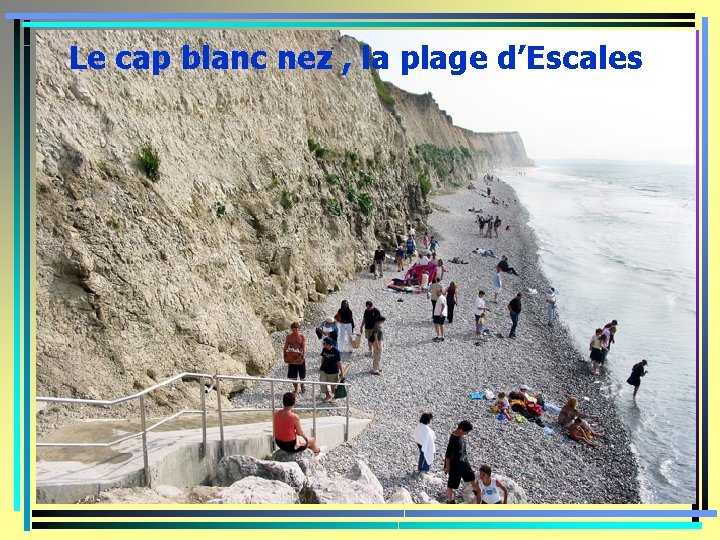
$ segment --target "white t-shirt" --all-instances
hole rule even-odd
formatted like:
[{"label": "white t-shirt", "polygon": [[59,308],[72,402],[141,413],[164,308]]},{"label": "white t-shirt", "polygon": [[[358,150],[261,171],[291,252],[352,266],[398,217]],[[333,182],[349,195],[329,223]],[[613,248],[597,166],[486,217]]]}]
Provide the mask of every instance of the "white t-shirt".
[{"label": "white t-shirt", "polygon": [[414,238],[416,234],[416,231],[412,226],[409,230],[409,236]]},{"label": "white t-shirt", "polygon": [[446,298],[444,294],[440,294],[437,299],[437,301],[433,315],[437,316],[441,316],[446,317],[447,315],[447,303]]},{"label": "white t-shirt", "polygon": [[482,483],[482,481],[479,482],[481,493],[481,498],[484,503],[489,504],[496,504],[503,499],[500,495],[500,492],[497,486],[495,479],[491,477],[490,485],[487,486]]},{"label": "white t-shirt", "polygon": [[427,265],[429,262],[429,260],[427,256],[423,255],[418,261],[417,265]]},{"label": "white t-shirt", "polygon": [[495,292],[501,292],[502,282],[501,278],[499,273],[497,273],[493,275],[492,282]]},{"label": "white t-shirt", "polygon": [[475,301],[475,315],[479,316],[483,314],[484,313],[486,304],[483,298],[481,298],[478,296]]}]

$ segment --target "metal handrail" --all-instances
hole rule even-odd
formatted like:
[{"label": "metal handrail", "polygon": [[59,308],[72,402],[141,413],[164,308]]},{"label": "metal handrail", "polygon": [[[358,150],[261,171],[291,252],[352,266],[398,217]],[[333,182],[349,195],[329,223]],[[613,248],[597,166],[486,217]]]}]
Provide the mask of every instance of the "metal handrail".
[{"label": "metal handrail", "polygon": [[[207,445],[207,411],[205,395],[206,391],[205,384],[200,385],[201,411],[185,409],[160,420],[151,426],[147,426],[145,398],[150,392],[169,385],[179,380],[191,378],[200,381],[210,379],[212,386],[216,389],[218,398],[218,415],[220,442],[220,455],[224,458],[225,452],[223,412],[262,412],[268,409],[223,409],[222,404],[220,386],[221,380],[243,380],[270,383],[272,420],[274,424],[275,402],[274,384],[279,383],[299,384],[299,380],[225,375],[212,375],[201,373],[183,372],[134,394],[112,400],[101,400],[51,397],[41,396],[36,397],[36,402],[79,404],[102,406],[110,406],[139,399],[141,431],[128,435],[107,443],[36,443],[36,447],[109,447],[139,436],[142,437],[143,460],[145,485],[151,487],[147,441],[147,433],[184,414],[202,414],[202,455],[206,455]],[[345,405],[345,429],[344,438],[347,443],[349,436],[349,391],[350,383],[332,383],[317,381],[302,381],[302,383],[313,387],[318,385],[329,386],[345,386],[347,394]],[[295,409],[301,411],[312,410],[312,433],[316,438],[316,411],[339,410],[334,407],[316,407],[316,392],[312,391],[312,407],[302,407]],[[270,450],[274,451],[274,439]]]}]

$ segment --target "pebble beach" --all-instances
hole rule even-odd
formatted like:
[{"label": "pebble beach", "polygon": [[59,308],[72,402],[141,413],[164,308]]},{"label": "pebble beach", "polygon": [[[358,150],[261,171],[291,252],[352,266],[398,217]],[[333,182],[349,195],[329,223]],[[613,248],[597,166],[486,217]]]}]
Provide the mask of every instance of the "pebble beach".
[{"label": "pebble beach", "polygon": [[[528,216],[512,189],[501,181],[476,181],[474,189],[462,188],[452,193],[434,195],[427,228],[438,241],[437,256],[445,262],[446,274],[441,283],[446,287],[452,280],[460,287],[453,323],[445,323],[445,341],[435,343],[430,301],[425,295],[396,292],[386,287],[387,280],[404,276],[388,261],[382,280],[363,271],[307,311],[301,328],[308,339],[307,367],[309,380],[317,380],[321,346],[313,331],[325,317],[335,315],[343,299],[348,300],[358,329],[366,300],[371,300],[386,318],[385,337],[381,376],[372,375],[365,339],[359,349],[342,355],[348,374],[351,415],[373,418],[369,426],[358,437],[331,451],[323,460],[327,470],[345,474],[358,458],[366,462],[384,487],[386,498],[399,487],[407,489],[417,503],[422,501],[421,491],[444,503],[446,477],[441,470],[449,435],[460,420],[469,420],[474,428],[467,437],[468,456],[475,470],[486,463],[496,472],[513,479],[525,490],[529,503],[639,504],[636,462],[628,437],[609,395],[603,391],[604,375],[593,377],[586,352],[577,350],[563,323],[563,297],[559,297],[555,325],[547,326],[545,292],[550,285],[540,269],[535,235],[528,225]],[[575,442],[556,423],[557,416],[546,411],[541,420],[554,431],[550,434],[537,424],[499,421],[490,411],[491,401],[469,399],[471,393],[488,389],[494,392],[516,390],[524,384],[560,408],[570,396],[578,397],[580,410],[599,416],[596,425],[606,432],[595,449]],[[436,433],[437,452],[430,474],[416,474],[418,454],[412,431],[423,411],[434,414],[430,426]],[[506,255],[520,276],[503,273],[503,290],[496,304],[492,302],[492,279],[498,259],[472,253],[478,247],[493,250],[498,256]],[[486,291],[490,335],[478,341],[475,336],[474,303],[479,289]],[[502,220],[498,239],[481,237],[471,208],[482,209],[484,215],[499,215]],[[519,292],[523,292],[522,311],[515,340],[507,338],[511,323],[506,304]],[[233,399],[238,407],[268,401],[261,387],[248,389]],[[272,335],[278,352],[276,362],[268,377],[284,378],[287,372],[280,353],[285,332]],[[496,198],[508,204],[493,204],[485,195],[488,185]],[[425,227],[415,223],[420,251]],[[595,317],[599,322],[613,319],[613,313],[598,313]],[[311,400],[311,394],[300,395],[298,406],[306,406]],[[337,400],[337,414],[344,414],[344,400]],[[455,257],[466,260],[468,264],[449,263]],[[382,246],[390,256],[396,246]]]}]

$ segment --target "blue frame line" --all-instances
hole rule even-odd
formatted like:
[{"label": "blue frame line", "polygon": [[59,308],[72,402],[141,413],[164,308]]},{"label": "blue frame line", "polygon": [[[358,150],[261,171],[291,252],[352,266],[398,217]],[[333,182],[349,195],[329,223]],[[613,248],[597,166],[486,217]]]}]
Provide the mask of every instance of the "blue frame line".
[{"label": "blue frame line", "polygon": [[512,20],[523,19],[695,19],[695,13],[365,13],[361,12],[347,13],[313,13],[309,12],[285,13],[260,13],[256,12],[242,13],[235,12],[217,13],[191,12],[159,12],[155,13],[121,12],[42,12],[38,13],[24,12],[10,12],[5,14],[5,19],[60,20],[128,20],[143,19],[150,20],[173,19],[244,19],[251,20],[268,19],[272,20],[283,19],[287,20],[310,19],[361,19],[369,20],[380,19],[435,20],[458,19],[464,20],[473,19],[508,19]]},{"label": "blue frame line", "polygon": [[708,140],[709,133],[708,128],[708,64],[708,37],[709,30],[708,17],[702,17],[702,24],[702,230],[702,330],[702,363],[703,371],[702,386],[703,390],[702,409],[702,426],[705,437],[703,437],[702,466],[703,475],[702,504],[703,509],[708,509],[708,467],[709,463],[707,442],[708,424],[708,297],[708,180],[709,176],[708,167],[709,163]]},{"label": "blue frame line", "polygon": [[21,163],[20,158],[21,139],[20,138],[20,20],[14,20],[14,67],[13,100],[14,109],[13,114],[14,165],[13,178],[13,511],[17,512],[21,509],[20,502],[21,493],[20,486],[20,458],[21,445],[20,415],[21,407],[20,399],[21,393],[20,380],[21,376],[20,309],[21,294],[20,289],[21,280],[20,273],[20,195],[21,191],[20,176]]},{"label": "blue frame line", "polygon": [[30,137],[34,132],[30,125],[30,29],[23,28],[23,101],[24,105],[23,118],[24,157],[23,162],[24,167],[23,202],[23,279],[23,362],[24,366],[23,373],[23,396],[24,408],[23,427],[24,431],[23,444],[24,467],[23,474],[23,524],[25,532],[30,530],[30,438],[31,431],[30,420],[30,336],[31,332],[30,307],[30,222],[31,180],[30,176],[31,168],[31,142]]}]

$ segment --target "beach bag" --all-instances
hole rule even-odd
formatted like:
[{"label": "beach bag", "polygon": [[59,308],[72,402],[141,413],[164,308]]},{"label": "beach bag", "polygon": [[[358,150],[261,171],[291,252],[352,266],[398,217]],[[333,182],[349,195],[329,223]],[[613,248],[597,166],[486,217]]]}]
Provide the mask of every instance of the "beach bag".
[{"label": "beach bag", "polygon": [[369,272],[372,274],[374,274],[376,272],[376,268],[375,263],[372,263],[369,268]]},{"label": "beach bag", "polygon": [[[345,386],[338,385],[335,389],[334,397],[337,399],[342,399],[347,397],[347,391]],[[346,378],[342,378],[339,382],[341,383],[345,383],[346,382]]]},{"label": "beach bag", "polygon": [[543,411],[541,407],[535,403],[526,403],[526,409],[531,416],[533,416],[537,417],[541,416]]},{"label": "beach bag", "polygon": [[362,336],[359,334],[354,334],[351,340],[351,342],[353,349],[356,349],[360,348],[361,344]]},{"label": "beach bag", "polygon": [[315,330],[316,335],[318,339],[322,339],[323,335],[323,334],[322,330],[318,327],[316,327]]}]

